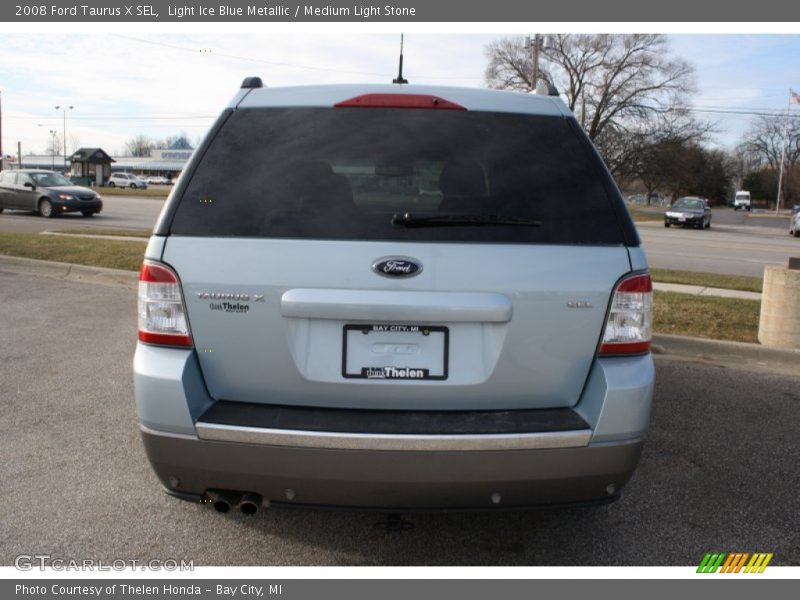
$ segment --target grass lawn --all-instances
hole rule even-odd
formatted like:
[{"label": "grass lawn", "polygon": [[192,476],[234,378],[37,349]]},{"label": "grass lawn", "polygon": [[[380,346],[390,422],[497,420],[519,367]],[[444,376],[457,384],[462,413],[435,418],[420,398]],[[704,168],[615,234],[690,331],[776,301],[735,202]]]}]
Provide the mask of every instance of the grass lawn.
[{"label": "grass lawn", "polygon": [[706,296],[697,296],[685,294],[655,291],[654,296],[654,330],[658,333],[662,333],[723,340],[756,343],[760,309],[760,302],[756,301]]},{"label": "grass lawn", "polygon": [[762,293],[762,278],[742,276],[677,270],[657,269],[650,269],[653,281],[661,283],[672,283],[746,291]]},{"label": "grass lawn", "polygon": [[6,255],[118,269],[137,271],[140,267],[147,240],[137,241],[97,239],[76,237],[72,238],[68,237],[18,233],[0,233],[0,255]]},{"label": "grass lawn", "polygon": [[91,188],[103,197],[124,196],[130,197],[153,198],[165,199],[173,187],[162,187],[142,189],[137,189],[110,187],[97,187]]}]

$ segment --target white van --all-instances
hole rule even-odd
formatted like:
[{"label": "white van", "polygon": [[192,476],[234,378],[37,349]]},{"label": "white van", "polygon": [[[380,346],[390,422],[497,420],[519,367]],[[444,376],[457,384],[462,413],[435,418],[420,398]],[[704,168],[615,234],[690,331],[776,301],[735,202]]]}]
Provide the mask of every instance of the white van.
[{"label": "white van", "polygon": [[735,195],[734,204],[734,210],[737,210],[741,208],[750,211],[751,209],[751,197],[749,191],[737,191]]}]

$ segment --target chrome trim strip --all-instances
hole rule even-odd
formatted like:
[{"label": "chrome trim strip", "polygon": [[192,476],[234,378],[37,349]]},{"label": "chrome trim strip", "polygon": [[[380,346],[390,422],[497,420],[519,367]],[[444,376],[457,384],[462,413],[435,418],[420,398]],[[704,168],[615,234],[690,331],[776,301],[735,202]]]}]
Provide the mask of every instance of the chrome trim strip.
[{"label": "chrome trim strip", "polygon": [[361,322],[379,321],[436,323],[459,322],[485,322],[504,323],[511,320],[513,309],[512,301],[503,294],[491,292],[460,292],[456,293],[440,292],[295,288],[282,293],[280,304],[280,310],[283,317],[346,320]]},{"label": "chrome trim strip", "polygon": [[590,429],[555,432],[510,434],[456,435],[359,434],[355,433],[303,431],[226,425],[198,422],[196,428],[199,438],[203,440],[304,448],[389,451],[470,451],[519,450],[584,447],[588,445],[592,433]]}]

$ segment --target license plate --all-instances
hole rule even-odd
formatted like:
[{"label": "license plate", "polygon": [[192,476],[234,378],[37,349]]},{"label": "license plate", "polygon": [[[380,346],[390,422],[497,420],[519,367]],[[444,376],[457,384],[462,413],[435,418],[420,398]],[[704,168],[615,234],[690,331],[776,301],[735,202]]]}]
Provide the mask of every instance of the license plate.
[{"label": "license plate", "polygon": [[448,375],[448,357],[449,331],[447,327],[422,325],[390,324],[374,324],[364,325],[348,324],[343,327],[342,376],[346,378],[386,380],[446,380]]}]

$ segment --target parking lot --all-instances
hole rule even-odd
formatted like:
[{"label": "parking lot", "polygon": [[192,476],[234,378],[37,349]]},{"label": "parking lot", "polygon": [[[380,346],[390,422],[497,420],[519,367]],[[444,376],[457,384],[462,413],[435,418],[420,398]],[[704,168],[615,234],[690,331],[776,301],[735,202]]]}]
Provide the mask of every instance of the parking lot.
[{"label": "parking lot", "polygon": [[708,550],[774,552],[773,565],[800,564],[800,547],[797,457],[800,453],[800,379],[723,365],[658,358],[652,427],[639,468],[618,503],[595,508],[478,514],[448,513],[403,515],[414,527],[392,534],[377,526],[386,516],[374,513],[271,509],[250,517],[217,514],[206,507],[185,503],[162,495],[140,445],[132,391],[131,363],[135,342],[135,294],[129,289],[0,272],[0,390],[5,416],[0,422],[0,481],[0,564],[10,565],[18,554],[44,553],[67,559],[184,559],[207,565],[692,565]]}]

